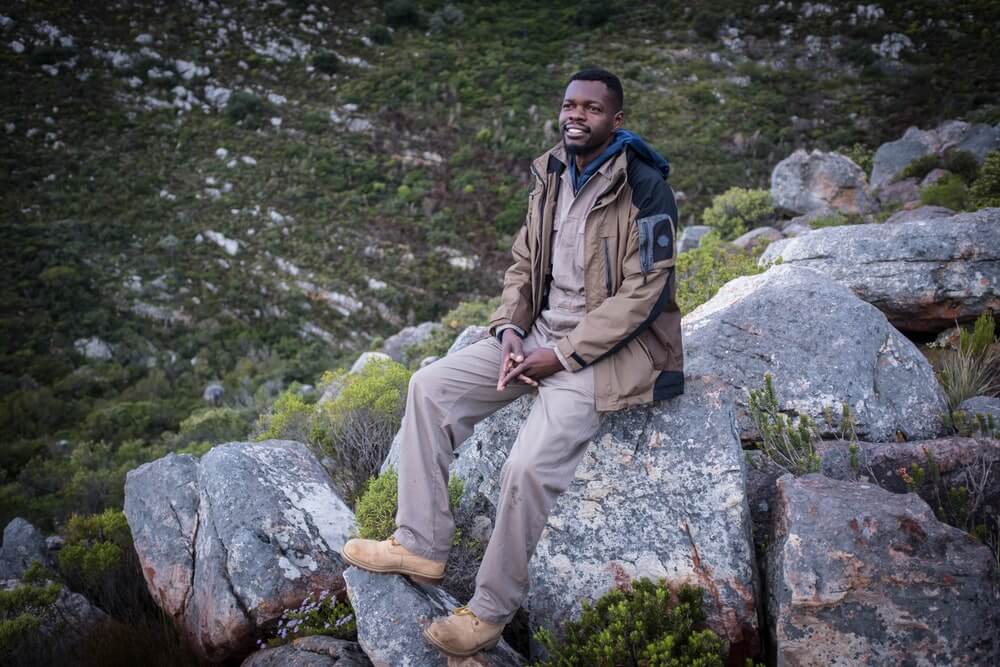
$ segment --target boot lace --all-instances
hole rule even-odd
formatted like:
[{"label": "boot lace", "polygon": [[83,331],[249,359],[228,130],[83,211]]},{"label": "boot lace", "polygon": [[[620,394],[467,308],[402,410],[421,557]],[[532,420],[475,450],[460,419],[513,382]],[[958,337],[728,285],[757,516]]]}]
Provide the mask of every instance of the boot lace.
[{"label": "boot lace", "polygon": [[453,614],[457,616],[461,616],[466,615],[471,616],[474,620],[476,625],[480,624],[479,623],[479,619],[471,609],[467,606],[461,606],[453,609]]}]

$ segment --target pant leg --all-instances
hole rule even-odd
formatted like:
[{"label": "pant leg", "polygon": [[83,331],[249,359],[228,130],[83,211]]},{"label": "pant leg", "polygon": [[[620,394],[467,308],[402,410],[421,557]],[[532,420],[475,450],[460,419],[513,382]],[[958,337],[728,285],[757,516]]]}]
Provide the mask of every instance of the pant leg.
[{"label": "pant leg", "polygon": [[492,623],[508,623],[520,604],[528,590],[528,565],[555,501],[574,479],[576,469],[589,441],[597,431],[600,420],[595,408],[592,367],[573,373],[561,371],[542,381],[537,398],[515,442],[501,473],[501,489],[494,528],[476,579],[476,592],[468,605],[478,617]]},{"label": "pant leg", "polygon": [[454,452],[471,434],[477,422],[519,397],[535,390],[531,385],[512,381],[502,393],[496,389],[500,365],[501,345],[492,336],[438,360],[417,371],[410,380],[402,425],[398,478],[398,506],[394,536],[400,544],[415,554],[438,561],[447,560],[453,538],[454,523],[447,492],[448,468],[454,457]]}]

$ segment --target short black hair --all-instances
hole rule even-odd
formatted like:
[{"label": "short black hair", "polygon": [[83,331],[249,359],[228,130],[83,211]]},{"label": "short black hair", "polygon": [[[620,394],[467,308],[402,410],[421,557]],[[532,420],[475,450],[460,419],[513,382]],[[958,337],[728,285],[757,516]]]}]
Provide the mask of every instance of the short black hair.
[{"label": "short black hair", "polygon": [[571,76],[567,84],[577,80],[586,81],[598,81],[603,82],[611,93],[613,100],[617,102],[617,107],[616,112],[622,110],[624,106],[624,94],[622,85],[620,79],[613,74],[605,70],[598,68],[589,68],[577,72]]}]

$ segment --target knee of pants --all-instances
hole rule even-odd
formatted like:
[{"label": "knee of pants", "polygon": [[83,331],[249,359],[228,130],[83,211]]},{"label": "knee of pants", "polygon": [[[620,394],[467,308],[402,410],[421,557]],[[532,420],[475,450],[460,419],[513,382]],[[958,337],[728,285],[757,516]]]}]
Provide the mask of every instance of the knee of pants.
[{"label": "knee of pants", "polygon": [[529,457],[512,453],[508,458],[504,465],[503,474],[508,484],[516,484],[521,485],[534,479],[537,475],[537,467],[536,462]]}]

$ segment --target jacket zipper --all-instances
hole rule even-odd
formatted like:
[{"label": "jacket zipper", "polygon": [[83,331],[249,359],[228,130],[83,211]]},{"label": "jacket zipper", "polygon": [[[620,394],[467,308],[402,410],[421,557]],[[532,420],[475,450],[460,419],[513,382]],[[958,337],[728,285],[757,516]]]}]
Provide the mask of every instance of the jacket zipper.
[{"label": "jacket zipper", "polygon": [[612,281],[609,248],[607,237],[602,238],[605,262],[606,283],[607,293],[609,297],[612,295]]}]

